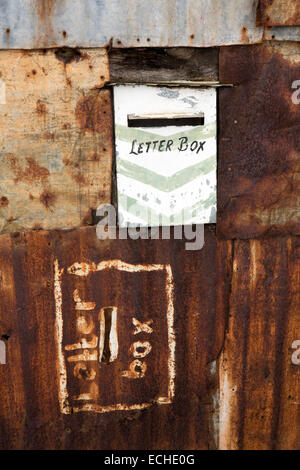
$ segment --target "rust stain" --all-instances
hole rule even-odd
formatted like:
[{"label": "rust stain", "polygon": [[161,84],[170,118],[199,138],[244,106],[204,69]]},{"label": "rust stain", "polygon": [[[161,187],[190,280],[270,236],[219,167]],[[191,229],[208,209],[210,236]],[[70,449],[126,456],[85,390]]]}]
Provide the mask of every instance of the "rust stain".
[{"label": "rust stain", "polygon": [[260,236],[266,233],[300,233],[300,217],[298,209],[300,201],[299,171],[300,137],[298,130],[300,123],[300,107],[292,102],[292,83],[300,77],[299,45],[295,43],[282,45],[230,47],[222,49],[220,55],[220,78],[222,82],[235,83],[235,87],[220,90],[219,162],[218,167],[219,182],[218,187],[218,220],[217,229],[219,234],[228,238],[248,238]]},{"label": "rust stain", "polygon": [[51,40],[54,31],[53,26],[53,16],[55,5],[55,0],[35,0],[36,4],[35,13],[37,13],[38,21],[38,42],[41,46],[48,45]]},{"label": "rust stain", "polygon": [[98,193],[99,200],[102,200],[103,196],[104,196],[105,192],[104,190],[100,190]]},{"label": "rust stain", "polygon": [[48,209],[49,207],[54,205],[56,200],[56,194],[48,190],[44,190],[39,199],[40,199],[41,203]]},{"label": "rust stain", "polygon": [[81,173],[75,173],[77,174],[72,174],[72,177],[76,183],[81,184],[85,184],[86,182],[86,180],[83,174]]},{"label": "rust stain", "polygon": [[112,133],[111,125],[112,113],[110,100],[108,100],[109,92],[108,90],[100,90],[102,91],[97,91],[80,99],[76,106],[75,115],[80,128],[83,132],[101,133],[106,132]]},{"label": "rust stain", "polygon": [[7,197],[6,196],[2,196],[0,199],[0,206],[3,207],[7,207],[9,203],[9,201]]},{"label": "rust stain", "polygon": [[248,31],[246,27],[243,27],[241,31],[241,36],[243,44],[249,44]]},{"label": "rust stain", "polygon": [[93,225],[93,209],[89,209],[83,217],[81,222],[83,226],[89,225]]},{"label": "rust stain", "polygon": [[89,55],[85,52],[83,52],[79,49],[77,48],[63,47],[55,50],[55,57],[65,65],[69,64],[73,62],[77,62],[84,59],[88,59]]},{"label": "rust stain", "polygon": [[38,114],[42,114],[42,115],[47,113],[48,111],[48,109],[45,103],[39,99],[38,99],[36,103],[36,110]]},{"label": "rust stain", "polygon": [[300,4],[298,0],[260,0],[258,5],[257,12],[257,25],[260,26],[300,26]]},{"label": "rust stain", "polygon": [[25,181],[23,182],[31,183],[39,180],[44,181],[49,177],[50,173],[48,169],[39,165],[34,158],[30,157],[26,157],[26,161],[27,165],[25,168],[22,167],[15,155],[8,153],[10,154],[5,154],[4,158],[8,161],[11,169],[14,172],[15,176],[14,180],[16,183],[20,181]]},{"label": "rust stain", "polygon": [[[50,132],[48,131],[43,134],[45,138],[46,139],[53,142],[54,140],[55,142],[55,134],[54,132]],[[47,110],[46,111],[47,113]]]}]

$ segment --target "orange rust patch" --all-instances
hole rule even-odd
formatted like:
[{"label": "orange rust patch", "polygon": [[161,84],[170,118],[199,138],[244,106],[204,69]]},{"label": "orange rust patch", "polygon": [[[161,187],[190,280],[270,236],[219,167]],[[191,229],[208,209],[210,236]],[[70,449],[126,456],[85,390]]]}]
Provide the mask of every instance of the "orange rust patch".
[{"label": "orange rust patch", "polygon": [[104,90],[84,97],[79,100],[76,107],[75,114],[78,123],[82,131],[103,133],[101,132],[112,132],[111,127],[112,114],[110,100],[108,99],[110,95],[108,90]]},{"label": "orange rust patch", "polygon": [[45,132],[44,135],[44,137],[48,140],[54,141],[55,139],[55,133],[51,132]]},{"label": "orange rust patch", "polygon": [[262,26],[300,26],[300,6],[298,0],[260,0],[258,5],[257,12],[257,25]]},{"label": "orange rust patch", "polygon": [[56,200],[56,195],[48,190],[44,190],[39,199],[40,199],[41,203],[48,209],[49,207],[54,205]]},{"label": "orange rust patch", "polygon": [[6,154],[6,158],[8,161],[11,168],[15,175],[14,181],[16,182],[22,181],[27,182],[31,182],[39,180],[44,180],[48,178],[50,174],[49,170],[41,166],[36,162],[34,158],[30,157],[26,158],[27,165],[24,170],[19,163],[15,155],[11,154]]},{"label": "orange rust patch", "polygon": [[36,105],[36,110],[38,114],[44,114],[48,112],[48,109],[45,103],[40,100],[37,100]]},{"label": "orange rust patch", "polygon": [[82,184],[86,183],[86,180],[83,174],[79,173],[75,175],[72,175],[72,177],[78,184]]},{"label": "orange rust patch", "polygon": [[243,45],[244,44],[248,44],[249,42],[248,33],[247,35],[248,31],[246,27],[243,27],[241,31],[241,36]]},{"label": "orange rust patch", "polygon": [[100,200],[104,200],[103,199],[105,195],[105,191],[101,190],[98,192],[98,196]]},{"label": "orange rust patch", "polygon": [[55,4],[55,0],[36,0],[36,7],[35,9],[37,13],[38,21],[38,33],[39,37],[38,39],[42,47],[47,41],[51,37],[53,33],[53,26],[52,21]]},{"label": "orange rust patch", "polygon": [[9,203],[9,201],[7,197],[3,196],[2,196],[0,200],[0,206],[3,207],[7,207]]}]

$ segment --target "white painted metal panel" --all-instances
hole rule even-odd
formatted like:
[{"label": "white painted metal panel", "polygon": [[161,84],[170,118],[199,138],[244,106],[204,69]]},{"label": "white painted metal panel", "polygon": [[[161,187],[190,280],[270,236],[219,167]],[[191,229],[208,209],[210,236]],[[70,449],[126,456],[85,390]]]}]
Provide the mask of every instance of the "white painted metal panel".
[{"label": "white painted metal panel", "polygon": [[[142,85],[134,86],[122,85],[114,88],[118,200],[119,225],[123,227],[131,225],[154,226],[184,225],[216,222],[216,90],[212,88],[168,88]],[[133,114],[138,115],[165,115],[177,117],[181,114],[193,116],[204,113],[204,125],[185,125],[172,125],[149,127],[128,127],[128,116]]]}]

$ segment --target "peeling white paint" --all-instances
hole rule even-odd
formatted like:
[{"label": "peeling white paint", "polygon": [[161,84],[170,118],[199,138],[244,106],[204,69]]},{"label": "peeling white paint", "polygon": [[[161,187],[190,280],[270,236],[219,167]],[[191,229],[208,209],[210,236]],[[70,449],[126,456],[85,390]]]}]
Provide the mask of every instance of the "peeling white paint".
[{"label": "peeling white paint", "polygon": [[66,351],[70,351],[80,349],[93,349],[97,347],[98,341],[98,337],[95,335],[93,335],[91,340],[89,341],[86,340],[86,338],[82,338],[79,343],[77,343],[70,345],[66,345],[65,348]]},{"label": "peeling white paint", "polygon": [[172,270],[170,265],[166,265],[165,269],[167,273],[166,292],[167,296],[167,310],[168,332],[169,360],[168,361],[169,383],[168,395],[169,403],[171,403],[174,397],[175,393],[175,377],[176,373],[175,358],[175,350],[176,344],[175,340],[174,319],[174,302],[173,304],[174,290],[173,277]]},{"label": "peeling white paint", "polygon": [[59,267],[58,260],[55,260],[54,265],[54,288],[55,306],[56,312],[55,327],[56,341],[58,353],[58,365],[59,387],[59,401],[60,409],[61,413],[67,414],[71,413],[71,408],[68,400],[66,367],[62,344],[63,336],[63,326],[62,303],[61,278],[65,268],[60,269]]},{"label": "peeling white paint", "polygon": [[97,351],[93,351],[91,352],[87,350],[84,350],[83,352],[73,356],[70,356],[67,358],[68,362],[88,361],[97,361],[98,359],[98,353]]},{"label": "peeling white paint", "polygon": [[78,289],[75,289],[73,295],[74,300],[76,303],[75,309],[77,310],[81,310],[85,311],[92,310],[95,308],[95,302],[83,302],[80,297],[78,291]]},{"label": "peeling white paint", "polygon": [[[131,345],[130,350],[131,354],[136,358],[143,358],[145,357],[151,352],[152,348],[151,343],[148,341],[136,341]],[[142,349],[142,351],[139,351],[139,349]]]},{"label": "peeling white paint", "polygon": [[223,352],[220,357],[219,374],[220,393],[219,412],[219,450],[238,450],[238,443],[237,430],[233,418],[232,411],[236,409],[237,391],[237,387],[231,380],[230,374],[227,367],[227,362]]},{"label": "peeling white paint", "polygon": [[153,330],[150,326],[153,322],[153,320],[150,320],[145,322],[141,322],[134,317],[133,317],[132,321],[134,326],[135,326],[135,329],[133,333],[135,335],[140,333],[143,332],[150,334],[154,331]]},{"label": "peeling white paint", "polygon": [[0,364],[6,364],[6,345],[4,341],[0,340]]}]

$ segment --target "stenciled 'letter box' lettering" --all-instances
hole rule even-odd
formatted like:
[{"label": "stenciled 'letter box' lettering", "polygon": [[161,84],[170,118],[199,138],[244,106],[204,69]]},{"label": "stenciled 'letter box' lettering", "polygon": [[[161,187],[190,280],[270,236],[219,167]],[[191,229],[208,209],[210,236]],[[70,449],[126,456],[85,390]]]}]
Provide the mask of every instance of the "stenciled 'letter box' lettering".
[{"label": "stenciled 'letter box' lettering", "polygon": [[[76,262],[68,266],[60,266],[57,259],[54,264],[55,280],[54,290],[56,310],[55,330],[58,359],[59,397],[60,409],[62,413],[91,412],[103,413],[115,411],[144,409],[154,404],[162,405],[172,403],[175,392],[175,355],[176,339],[174,327],[173,278],[171,265],[155,264],[130,264],[118,259],[101,261],[98,263]],[[146,290],[137,288],[140,284],[161,293],[160,297],[146,295]],[[114,290],[106,286],[117,286]],[[131,293],[135,292],[138,302]]]},{"label": "stenciled 'letter box' lettering", "polygon": [[198,88],[165,87],[141,85],[116,85],[114,89],[115,121],[119,226],[123,227],[139,225],[147,227],[209,223],[216,223],[216,90],[210,87]]}]

